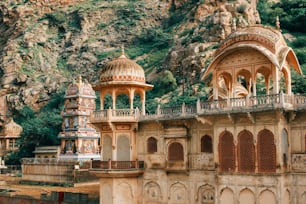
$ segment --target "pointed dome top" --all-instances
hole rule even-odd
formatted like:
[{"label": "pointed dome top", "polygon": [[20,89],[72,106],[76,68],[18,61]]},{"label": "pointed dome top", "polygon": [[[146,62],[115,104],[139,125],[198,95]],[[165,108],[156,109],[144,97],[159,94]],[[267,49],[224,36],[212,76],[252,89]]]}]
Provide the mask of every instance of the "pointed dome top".
[{"label": "pointed dome top", "polygon": [[75,82],[75,80],[73,80],[72,84],[69,85],[66,91],[65,98],[82,97],[96,98],[95,97],[95,93],[92,87],[89,83],[85,82],[82,81],[82,77],[80,75],[78,78],[78,82]]},{"label": "pointed dome top", "polygon": [[20,136],[20,135],[22,131],[23,130],[21,126],[16,123],[15,123],[13,119],[11,119],[10,122],[7,123],[4,128],[4,135],[7,136]]}]

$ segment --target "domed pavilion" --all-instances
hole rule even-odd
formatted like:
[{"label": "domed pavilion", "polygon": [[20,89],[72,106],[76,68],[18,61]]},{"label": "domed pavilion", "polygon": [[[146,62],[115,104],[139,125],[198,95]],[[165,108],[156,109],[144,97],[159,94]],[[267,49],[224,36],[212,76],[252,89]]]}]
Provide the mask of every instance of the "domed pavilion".
[{"label": "domed pavilion", "polygon": [[291,68],[301,75],[302,73],[297,59],[292,49],[288,47],[280,31],[272,28],[256,25],[242,28],[230,34],[222,43],[214,55],[214,59],[206,71],[202,78],[203,79],[212,73],[213,100],[231,98],[261,95],[278,94],[281,92],[291,95]]},{"label": "domed pavilion", "polygon": [[105,98],[107,94],[110,94],[112,99],[112,109],[115,110],[117,109],[117,97],[122,94],[128,96],[129,100],[130,110],[134,109],[134,105],[135,95],[139,94],[141,102],[141,110],[142,114],[145,114],[145,91],[153,88],[154,85],[146,84],[144,71],[142,67],[127,57],[124,52],[124,49],[122,49],[122,54],[117,58],[113,59],[105,64],[102,69],[100,73],[99,82],[93,87],[95,91],[100,91],[100,109],[103,110],[105,105]]},{"label": "domed pavilion", "polygon": [[21,126],[16,123],[15,123],[13,119],[11,119],[4,127],[4,128],[1,135],[0,136],[0,142],[1,152],[0,156],[5,156],[8,151],[18,150],[17,149],[18,147],[16,143],[16,140],[19,138],[22,131],[23,130]]}]

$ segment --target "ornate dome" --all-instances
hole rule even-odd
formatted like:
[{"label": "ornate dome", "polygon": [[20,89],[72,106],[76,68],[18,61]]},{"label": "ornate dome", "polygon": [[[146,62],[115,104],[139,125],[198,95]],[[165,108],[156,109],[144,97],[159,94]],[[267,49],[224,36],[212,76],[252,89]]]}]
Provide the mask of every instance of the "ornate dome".
[{"label": "ornate dome", "polygon": [[218,49],[215,54],[217,55],[225,49],[234,45],[246,43],[254,43],[265,48],[271,52],[273,53],[277,53],[278,51],[284,47],[287,47],[286,43],[280,31],[279,30],[264,26],[260,25],[256,25],[254,26],[250,26],[237,29],[236,31],[232,33],[223,41],[221,45]]},{"label": "ornate dome", "polygon": [[10,122],[5,125],[4,130],[4,135],[7,136],[20,136],[20,135],[22,131],[23,130],[21,126],[16,123],[15,123],[13,119],[11,119]]},{"label": "ornate dome", "polygon": [[118,82],[119,81],[126,82],[130,81],[141,82],[145,82],[145,76],[143,68],[139,65],[126,57],[123,52],[123,54],[119,57],[114,59],[106,63],[103,67],[101,71],[100,78],[100,82],[109,82],[114,81]]},{"label": "ornate dome", "polygon": [[83,82],[81,77],[80,75],[78,82],[76,83],[75,81],[67,87],[65,98],[82,97],[96,98],[95,93],[90,84],[86,82]]}]

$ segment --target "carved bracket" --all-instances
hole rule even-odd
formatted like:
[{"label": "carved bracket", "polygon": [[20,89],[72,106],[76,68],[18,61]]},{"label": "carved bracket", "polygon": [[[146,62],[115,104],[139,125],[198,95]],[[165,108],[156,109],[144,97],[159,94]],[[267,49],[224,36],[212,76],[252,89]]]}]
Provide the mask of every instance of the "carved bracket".
[{"label": "carved bracket", "polygon": [[247,112],[247,116],[250,121],[254,124],[255,122],[254,116],[249,112]]},{"label": "carved bracket", "polygon": [[234,120],[233,116],[229,113],[227,115],[229,119],[231,122],[232,123],[234,124]]},{"label": "carved bracket", "polygon": [[115,129],[115,128],[112,122],[109,121],[108,123],[110,128],[111,128],[112,131],[116,130]]},{"label": "carved bracket", "polygon": [[205,124],[212,125],[213,124],[211,120],[201,117],[198,116],[196,117],[197,121],[202,122],[200,123]]},{"label": "carved bracket", "polygon": [[132,123],[132,130],[137,131],[138,129],[138,123],[134,123],[133,125]]},{"label": "carved bracket", "polygon": [[296,113],[294,110],[293,112],[289,112],[289,118],[288,116],[289,122],[291,122],[295,119],[297,114]]}]

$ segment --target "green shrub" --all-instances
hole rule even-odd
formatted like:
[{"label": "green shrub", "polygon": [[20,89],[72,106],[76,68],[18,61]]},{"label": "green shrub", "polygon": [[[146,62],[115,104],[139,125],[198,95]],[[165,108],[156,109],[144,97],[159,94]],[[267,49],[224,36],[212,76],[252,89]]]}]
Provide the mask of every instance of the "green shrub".
[{"label": "green shrub", "polygon": [[63,106],[64,100],[64,92],[63,90],[52,95],[50,101],[38,112],[33,111],[30,107],[27,106],[22,109],[15,111],[14,116],[15,121],[22,126],[23,130],[20,137],[17,141],[19,146],[19,150],[9,155],[6,159],[7,164],[18,164],[21,158],[33,156],[33,152],[36,146],[41,145],[59,145],[58,134],[61,130],[62,119],[61,115],[61,111]]},{"label": "green shrub", "polygon": [[305,33],[306,31],[306,20],[305,9],[306,5],[305,0],[282,0],[278,2],[271,2],[264,0],[259,0],[258,5],[258,10],[260,14],[262,21],[263,24],[266,24],[275,25],[275,22],[276,16],[279,16],[281,27],[282,28],[288,30],[292,32],[301,32]]},{"label": "green shrub", "polygon": [[170,47],[173,41],[173,37],[169,34],[165,32],[160,28],[146,28],[142,33],[135,38],[136,41],[140,44],[149,44],[152,48],[156,48],[161,49]]},{"label": "green shrub", "polygon": [[101,30],[107,27],[109,25],[106,23],[102,22],[98,24],[97,27],[100,31]]},{"label": "green shrub", "polygon": [[301,34],[303,35],[297,37],[296,40],[295,39],[292,43],[292,46],[296,48],[306,47],[306,35],[305,35]]},{"label": "green shrub", "polygon": [[295,53],[298,59],[300,64],[306,64],[306,50],[305,52],[306,48],[302,49],[295,49]]},{"label": "green shrub", "polygon": [[48,20],[51,25],[55,25],[58,26],[62,24],[66,21],[66,16],[64,12],[58,11],[57,12],[51,13],[46,14],[45,18]]},{"label": "green shrub", "polygon": [[157,96],[161,96],[167,93],[176,89],[177,85],[177,84],[176,80],[171,71],[167,70],[160,73],[159,76],[154,83],[154,89],[151,91]]}]

